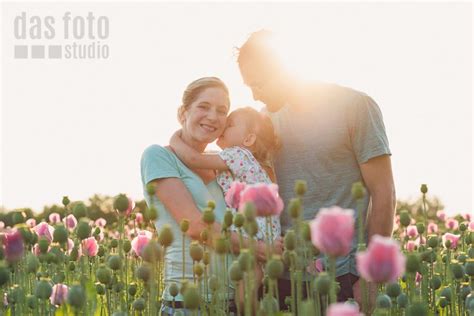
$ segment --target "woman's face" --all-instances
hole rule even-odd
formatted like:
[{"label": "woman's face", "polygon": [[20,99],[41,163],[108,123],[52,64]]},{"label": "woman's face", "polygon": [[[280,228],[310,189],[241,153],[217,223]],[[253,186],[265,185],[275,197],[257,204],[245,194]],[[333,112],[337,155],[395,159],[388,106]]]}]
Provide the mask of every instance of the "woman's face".
[{"label": "woman's face", "polygon": [[226,119],[229,108],[228,97],[226,93],[223,89],[215,87],[204,89],[193,102],[192,102],[184,112],[183,134],[187,134],[192,140],[200,144],[207,144],[213,141],[222,134],[226,124]]}]

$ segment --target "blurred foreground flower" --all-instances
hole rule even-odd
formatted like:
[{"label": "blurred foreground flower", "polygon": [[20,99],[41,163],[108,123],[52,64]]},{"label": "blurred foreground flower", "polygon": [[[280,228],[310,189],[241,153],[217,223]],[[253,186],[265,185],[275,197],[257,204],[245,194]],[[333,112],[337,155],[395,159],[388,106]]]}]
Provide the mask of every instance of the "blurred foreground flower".
[{"label": "blurred foreground flower", "polygon": [[443,246],[444,244],[446,248],[455,249],[457,248],[458,243],[460,236],[458,235],[453,234],[449,233],[445,233],[442,238],[443,240]]},{"label": "blurred foreground flower", "polygon": [[240,204],[240,200],[241,192],[245,189],[246,185],[242,182],[234,181],[231,185],[230,189],[226,192],[225,198],[226,204],[235,209],[238,209]]},{"label": "blurred foreground flower", "polygon": [[24,246],[23,239],[21,233],[17,230],[13,231],[15,232],[5,234],[4,239],[4,247],[5,245],[4,253],[6,260],[11,263],[16,262],[22,258],[24,251]]},{"label": "blurred foreground flower", "polygon": [[356,253],[357,268],[362,277],[368,281],[377,283],[394,282],[404,273],[406,257],[401,253],[399,243],[390,238],[374,235],[371,239],[367,251]]},{"label": "blurred foreground flower", "polygon": [[282,211],[284,206],[282,200],[279,196],[278,191],[278,186],[275,184],[258,184],[246,186],[244,190],[241,192],[240,197],[239,211],[243,211],[244,207],[247,202],[251,202],[255,205],[256,211],[256,216],[266,216],[279,215]]},{"label": "blurred foreground flower", "polygon": [[50,301],[52,305],[59,305],[63,304],[66,301],[68,292],[68,287],[63,284],[59,283],[54,285],[52,289],[52,293],[50,297]]},{"label": "blurred foreground flower", "polygon": [[332,206],[334,207],[320,209],[315,219],[310,222],[311,234],[311,239],[314,246],[327,255],[334,257],[343,256],[349,252],[354,234],[354,219],[353,215],[354,211],[349,209],[343,209],[337,206]]},{"label": "blurred foreground flower", "polygon": [[356,304],[346,303],[334,303],[329,306],[327,312],[326,316],[356,316],[363,315],[363,314],[359,312],[359,308]]}]

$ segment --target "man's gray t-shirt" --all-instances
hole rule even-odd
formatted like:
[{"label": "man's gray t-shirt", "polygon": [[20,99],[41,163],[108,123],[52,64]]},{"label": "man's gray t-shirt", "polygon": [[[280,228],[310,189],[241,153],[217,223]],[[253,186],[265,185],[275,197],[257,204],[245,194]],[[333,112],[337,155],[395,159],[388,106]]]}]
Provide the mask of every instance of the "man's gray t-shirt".
[{"label": "man's gray t-shirt", "polygon": [[[380,109],[370,97],[358,91],[332,84],[316,84],[308,89],[297,104],[288,104],[277,112],[266,112],[271,118],[281,142],[282,147],[276,155],[274,165],[280,194],[286,205],[295,196],[294,189],[295,181],[301,179],[307,182],[308,190],[303,199],[304,210],[303,220],[312,220],[320,208],[330,207],[335,205],[356,210],[356,202],[352,197],[351,190],[353,182],[362,181],[359,165],[372,158],[390,153],[389,147]],[[351,251],[348,256],[337,260],[337,276],[350,273],[358,275],[355,263],[355,255],[357,243],[357,234],[355,234]],[[286,231],[292,224],[286,209],[281,216],[282,233]],[[364,203],[364,211],[368,208],[370,197],[366,196]],[[355,211],[355,218],[357,224],[357,215]]]}]

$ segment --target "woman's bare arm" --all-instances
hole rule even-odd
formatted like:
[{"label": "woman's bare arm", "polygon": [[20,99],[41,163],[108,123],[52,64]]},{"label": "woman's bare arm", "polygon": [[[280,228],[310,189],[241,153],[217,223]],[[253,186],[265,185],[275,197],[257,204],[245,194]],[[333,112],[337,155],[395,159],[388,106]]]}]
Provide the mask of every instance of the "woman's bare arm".
[{"label": "woman's bare arm", "polygon": [[228,170],[228,166],[226,164],[218,154],[202,153],[198,152],[193,148],[185,143],[180,136],[180,131],[177,131],[172,137],[170,141],[170,145],[180,160],[184,162],[189,168],[207,169],[223,171]]},{"label": "woman's bare arm", "polygon": [[[189,230],[185,233],[192,239],[199,239],[202,231],[208,227],[208,224],[202,221],[202,213],[197,207],[190,193],[180,179],[176,178],[165,178],[152,181],[156,187],[156,195],[177,223],[181,223],[184,218],[190,221]],[[266,257],[265,244],[264,242],[259,241],[256,248],[258,261],[265,261]],[[237,254],[240,250],[240,243],[238,235],[232,232],[230,239],[233,252]],[[220,236],[222,228],[220,224],[215,222],[212,227],[211,233],[216,237]],[[282,245],[281,238],[274,243],[274,253],[281,253],[282,249]],[[249,242],[248,239],[244,239],[243,247],[248,247]]]}]

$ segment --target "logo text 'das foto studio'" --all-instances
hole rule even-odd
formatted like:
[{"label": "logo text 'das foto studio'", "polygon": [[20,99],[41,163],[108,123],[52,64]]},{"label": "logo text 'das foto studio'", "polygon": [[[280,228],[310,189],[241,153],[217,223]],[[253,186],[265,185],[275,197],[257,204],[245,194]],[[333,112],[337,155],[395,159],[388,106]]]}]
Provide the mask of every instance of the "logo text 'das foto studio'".
[{"label": "logo text 'das foto studio'", "polygon": [[[37,58],[35,51],[41,50],[50,52],[47,57],[43,52],[43,58],[89,59],[105,59],[109,57],[110,53],[110,48],[105,42],[109,36],[109,21],[107,17],[103,16],[96,16],[91,12],[84,16],[79,15],[75,15],[70,12],[65,12],[62,17],[56,18],[53,16],[40,16],[36,15],[28,16],[27,12],[23,12],[14,18],[14,35],[17,40],[30,40],[31,46],[25,45],[17,45],[28,50],[23,58],[27,57]],[[60,40],[72,41],[64,44],[64,41],[56,42],[54,40]]]}]

